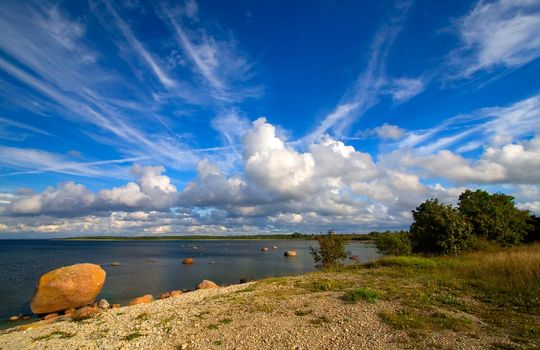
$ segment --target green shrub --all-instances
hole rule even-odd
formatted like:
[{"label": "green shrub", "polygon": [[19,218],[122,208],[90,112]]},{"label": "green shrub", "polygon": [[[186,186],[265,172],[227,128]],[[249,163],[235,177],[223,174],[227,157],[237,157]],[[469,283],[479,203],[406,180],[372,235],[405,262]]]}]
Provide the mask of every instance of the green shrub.
[{"label": "green shrub", "polygon": [[530,217],[527,211],[517,209],[514,204],[513,197],[501,193],[491,194],[485,191],[479,190],[473,191],[467,190],[460,195],[458,209],[464,218],[472,224],[474,234],[505,245],[516,245],[520,243],[531,230],[529,222]]},{"label": "green shrub", "polygon": [[411,252],[411,242],[407,233],[403,232],[397,233],[386,233],[381,235],[375,242],[379,254],[386,255],[398,256],[403,255],[409,255]]},{"label": "green shrub", "polygon": [[442,254],[455,254],[467,248],[472,234],[472,227],[460,214],[458,210],[449,205],[439,203],[437,199],[432,199],[424,202],[412,212],[414,221],[410,228],[410,233],[412,248],[413,252],[441,255]]},{"label": "green shrub", "polygon": [[327,235],[320,235],[315,237],[319,244],[319,248],[314,248],[310,247],[310,252],[315,261],[316,268],[322,269],[335,267],[340,265],[345,258],[347,258],[348,254],[345,249],[346,239],[345,237],[338,235],[331,231],[329,231]]}]

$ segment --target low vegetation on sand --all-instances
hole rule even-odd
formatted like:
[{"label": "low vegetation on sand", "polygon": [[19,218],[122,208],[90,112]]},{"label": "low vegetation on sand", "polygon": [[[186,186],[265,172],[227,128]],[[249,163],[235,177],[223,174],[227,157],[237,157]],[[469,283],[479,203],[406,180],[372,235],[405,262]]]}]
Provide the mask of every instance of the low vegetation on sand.
[{"label": "low vegetation on sand", "polygon": [[341,299],[345,303],[392,301],[396,306],[395,310],[381,312],[378,317],[393,329],[405,332],[411,341],[435,331],[446,331],[462,333],[464,337],[480,337],[488,334],[499,340],[491,342],[492,348],[523,349],[540,347],[540,243],[510,248],[502,248],[442,257],[422,257],[414,256],[384,257],[369,264],[349,266],[315,273],[310,277],[326,281],[325,285],[345,285]]}]

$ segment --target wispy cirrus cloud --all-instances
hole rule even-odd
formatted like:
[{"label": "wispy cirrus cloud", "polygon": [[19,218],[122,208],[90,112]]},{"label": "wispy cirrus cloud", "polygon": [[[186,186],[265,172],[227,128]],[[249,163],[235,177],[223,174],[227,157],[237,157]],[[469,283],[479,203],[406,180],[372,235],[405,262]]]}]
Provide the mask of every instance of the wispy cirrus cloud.
[{"label": "wispy cirrus cloud", "polygon": [[535,0],[499,0],[490,2],[478,1],[469,13],[455,21],[455,29],[461,40],[463,46],[452,52],[450,57],[454,65],[460,69],[456,76],[465,78],[483,70],[491,70],[497,68],[514,68],[532,61],[540,56],[540,39],[538,35],[540,31],[540,3]]},{"label": "wispy cirrus cloud", "polygon": [[48,172],[58,173],[77,176],[92,177],[127,178],[127,170],[113,165],[132,163],[136,161],[141,161],[148,158],[132,158],[92,161],[74,161],[64,155],[45,151],[37,149],[0,146],[0,164],[16,171],[4,172],[0,173],[0,176],[11,176],[25,174],[36,174]]},{"label": "wispy cirrus cloud", "polygon": [[162,5],[158,12],[163,19],[171,27],[177,44],[188,59],[195,74],[201,77],[203,81],[208,87],[212,97],[226,103],[231,103],[254,97],[258,97],[263,93],[262,85],[254,85],[249,82],[254,75],[253,66],[244,53],[240,52],[236,40],[228,32],[223,39],[218,39],[215,35],[211,35],[199,19],[198,6],[193,0],[184,2],[183,6],[178,6],[174,9],[169,9]]},{"label": "wispy cirrus cloud", "polygon": [[[406,133],[404,138],[395,146],[400,149],[415,148],[426,154],[432,153],[445,149],[451,149],[459,144],[462,151],[470,151],[482,146],[490,144],[498,145],[509,143],[527,137],[531,137],[540,131],[540,95],[535,95],[507,106],[488,107],[479,109],[470,113],[449,118],[429,129],[423,130],[413,130]],[[459,142],[470,138],[470,143],[463,144]]]},{"label": "wispy cirrus cloud", "polygon": [[[86,128],[86,133],[98,142],[109,145],[126,158],[144,158],[153,159],[177,169],[193,166],[199,158],[201,152],[209,153],[222,151],[220,147],[197,148],[190,145],[173,128],[178,130],[177,125],[170,125],[171,118],[155,113],[163,108],[178,107],[180,102],[171,100],[171,95],[165,91],[163,99],[156,99],[156,87],[136,84],[129,78],[102,66],[108,59],[87,46],[85,37],[86,29],[84,23],[70,19],[67,14],[48,4],[28,4],[6,3],[10,10],[0,14],[0,27],[6,35],[0,36],[0,49],[8,55],[0,57],[0,68],[6,75],[0,78],[6,92],[20,96],[10,102],[33,113],[40,110],[79,125],[89,125],[97,129]],[[124,22],[119,22],[131,39],[138,40],[131,33]],[[31,89],[22,90],[18,83],[22,83]],[[162,75],[164,85],[168,84],[167,76]],[[145,49],[134,44],[134,50]],[[153,59],[149,52],[146,58]],[[47,50],[42,49],[43,45],[48,46]]]},{"label": "wispy cirrus cloud", "polygon": [[342,101],[329,113],[322,120],[312,133],[303,138],[302,143],[310,143],[317,139],[330,130],[339,138],[343,136],[344,132],[352,122],[377,103],[382,94],[391,94],[396,101],[403,102],[421,92],[423,87],[420,79],[402,80],[405,78],[392,80],[386,75],[386,61],[391,48],[401,29],[403,20],[412,4],[408,2],[401,2],[396,5],[396,12],[400,12],[389,20],[387,25],[376,34],[372,43],[368,61],[365,70],[360,74],[352,88],[342,97]]},{"label": "wispy cirrus cloud", "polygon": [[143,61],[149,66],[154,74],[163,85],[168,88],[174,88],[178,86],[177,82],[173,79],[157,61],[148,50],[145,49],[142,43],[138,40],[124,20],[120,16],[114,6],[107,0],[103,0],[103,3],[108,11],[112,16],[116,25],[130,45],[141,59]]},{"label": "wispy cirrus cloud", "polygon": [[388,83],[385,89],[386,93],[389,94],[396,103],[403,103],[422,92],[425,88],[426,82],[421,78],[397,78]]}]

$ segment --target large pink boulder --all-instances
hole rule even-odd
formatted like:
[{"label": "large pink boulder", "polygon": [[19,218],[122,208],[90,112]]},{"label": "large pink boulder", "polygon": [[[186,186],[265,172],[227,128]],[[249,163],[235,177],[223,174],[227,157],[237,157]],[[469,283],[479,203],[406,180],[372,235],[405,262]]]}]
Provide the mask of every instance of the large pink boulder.
[{"label": "large pink boulder", "polygon": [[93,303],[105,283],[106,273],[99,265],[84,263],[60,268],[46,273],[40,277],[32,300],[30,305],[31,311],[37,314],[51,313],[79,307]]}]

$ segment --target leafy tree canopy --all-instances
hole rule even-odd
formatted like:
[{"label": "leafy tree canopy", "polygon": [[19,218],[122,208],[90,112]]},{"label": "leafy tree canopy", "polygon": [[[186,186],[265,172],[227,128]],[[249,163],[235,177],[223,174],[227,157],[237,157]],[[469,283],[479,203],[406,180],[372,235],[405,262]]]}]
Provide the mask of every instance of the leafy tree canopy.
[{"label": "leafy tree canopy", "polygon": [[426,201],[412,211],[414,221],[410,228],[410,235],[413,252],[432,254],[455,254],[467,248],[469,243],[472,232],[472,227],[460,214],[458,210],[449,205],[439,203],[437,199],[432,199]]},{"label": "leafy tree canopy", "polygon": [[314,259],[317,268],[322,269],[334,267],[340,265],[343,259],[347,258],[348,254],[345,249],[345,247],[347,240],[344,236],[335,234],[333,231],[329,231],[327,235],[319,235],[315,237],[319,244],[319,248],[314,248],[310,247],[310,252]]},{"label": "leafy tree canopy", "polygon": [[467,190],[461,194],[459,198],[458,209],[465,219],[472,224],[474,234],[505,245],[516,245],[520,243],[531,229],[529,222],[530,218],[528,211],[520,210],[514,206],[514,197],[500,193],[492,194],[478,189],[475,191]]}]

